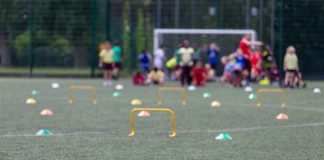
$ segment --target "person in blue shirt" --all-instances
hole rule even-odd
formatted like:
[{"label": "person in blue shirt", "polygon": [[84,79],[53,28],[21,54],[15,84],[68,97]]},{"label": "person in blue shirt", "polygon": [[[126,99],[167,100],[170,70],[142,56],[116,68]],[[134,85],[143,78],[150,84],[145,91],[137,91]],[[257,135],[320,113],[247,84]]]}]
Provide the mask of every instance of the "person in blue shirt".
[{"label": "person in blue shirt", "polygon": [[214,43],[211,43],[208,50],[207,49],[208,62],[210,65],[213,70],[214,68],[214,70],[216,74],[216,70],[219,59],[219,50],[218,46]]},{"label": "person in blue shirt", "polygon": [[142,51],[138,57],[138,62],[139,60],[140,67],[143,72],[148,73],[150,72],[150,65],[152,57],[150,53],[145,50],[147,49],[142,50]]}]

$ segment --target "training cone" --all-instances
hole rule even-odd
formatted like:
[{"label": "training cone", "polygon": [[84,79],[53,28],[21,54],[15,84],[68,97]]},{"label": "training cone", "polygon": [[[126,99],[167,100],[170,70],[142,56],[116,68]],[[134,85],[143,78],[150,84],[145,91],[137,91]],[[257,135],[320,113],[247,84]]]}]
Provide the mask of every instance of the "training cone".
[{"label": "training cone", "polygon": [[321,92],[320,88],[314,88],[313,92],[316,93],[321,93]]},{"label": "training cone", "polygon": [[214,138],[217,140],[232,140],[232,137],[227,133],[221,133],[216,137]]},{"label": "training cone", "polygon": [[142,111],[138,113],[138,117],[150,117],[150,113],[146,111]]},{"label": "training cone", "polygon": [[196,89],[196,87],[192,85],[191,84],[188,88],[189,91],[195,91]]},{"label": "training cone", "polygon": [[249,94],[249,97],[247,97],[251,100],[255,100],[256,98],[257,97],[253,94]]},{"label": "training cone", "polygon": [[33,95],[37,95],[39,92],[37,90],[33,90],[31,94]]},{"label": "training cone", "polygon": [[114,92],[113,95],[113,97],[120,97],[121,95],[121,93],[119,92]]},{"label": "training cone", "polygon": [[203,98],[210,98],[211,96],[211,94],[209,93],[204,93],[203,96]]},{"label": "training cone", "polygon": [[54,82],[54,83],[51,84],[51,87],[54,89],[56,89],[60,87],[59,83]]},{"label": "training cone", "polygon": [[28,98],[25,103],[28,104],[36,104],[38,102],[33,98]]},{"label": "training cone", "polygon": [[39,113],[43,116],[49,116],[53,115],[53,112],[49,109],[45,109],[43,110]]},{"label": "training cone", "polygon": [[116,85],[115,89],[118,90],[123,90],[124,89],[123,85],[119,84],[117,85]]},{"label": "training cone", "polygon": [[276,118],[279,120],[288,120],[288,115],[284,113],[280,113],[279,116],[278,114]]},{"label": "training cone", "polygon": [[137,99],[133,99],[131,102],[131,105],[141,105],[143,103],[141,101]]},{"label": "training cone", "polygon": [[252,87],[248,86],[246,87],[245,88],[245,92],[252,92],[253,91]]},{"label": "training cone", "polygon": [[212,107],[220,107],[221,105],[222,104],[218,101],[213,101],[211,104]]},{"label": "training cone", "polygon": [[39,130],[36,134],[36,136],[49,136],[53,135],[53,133],[47,129],[43,129]]}]

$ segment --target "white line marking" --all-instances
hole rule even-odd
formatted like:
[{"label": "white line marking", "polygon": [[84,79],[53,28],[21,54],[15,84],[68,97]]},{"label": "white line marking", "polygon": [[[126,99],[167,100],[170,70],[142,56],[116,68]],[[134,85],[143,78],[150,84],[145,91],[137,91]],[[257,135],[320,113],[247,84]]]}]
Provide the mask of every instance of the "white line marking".
[{"label": "white line marking", "polygon": [[[255,127],[241,128],[222,129],[210,130],[180,130],[176,132],[180,133],[208,133],[231,132],[236,132],[249,131],[260,130],[275,129],[296,128],[309,127],[313,127],[324,126],[324,122],[317,122],[319,123],[299,124],[286,125],[276,126],[266,126],[268,127],[262,126]],[[110,136],[119,139],[124,139],[128,138],[127,136],[127,132],[119,131],[100,131],[96,132],[82,132],[62,133],[57,133],[52,136],[61,137],[68,136],[76,136],[97,135],[101,135]],[[44,137],[42,136],[37,136],[33,134],[22,134],[20,135],[0,135],[0,138],[7,138],[26,137]],[[139,131],[136,133],[165,133],[168,131]],[[117,136],[115,135],[126,135],[124,136]]]}]

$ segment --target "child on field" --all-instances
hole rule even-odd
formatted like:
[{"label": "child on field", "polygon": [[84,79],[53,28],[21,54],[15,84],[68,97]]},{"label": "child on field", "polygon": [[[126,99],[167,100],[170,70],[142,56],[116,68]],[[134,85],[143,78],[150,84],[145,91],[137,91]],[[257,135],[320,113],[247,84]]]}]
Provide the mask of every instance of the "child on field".
[{"label": "child on field", "polygon": [[215,79],[215,71],[216,70],[212,69],[211,65],[207,63],[206,65],[205,63],[205,69],[207,73],[206,78],[207,81],[214,81]]},{"label": "child on field", "polygon": [[123,56],[122,55],[122,50],[120,46],[119,42],[115,42],[112,48],[114,52],[114,56],[113,57],[115,66],[113,72],[113,77],[114,79],[118,79],[119,78],[119,74],[122,67]]},{"label": "child on field", "polygon": [[113,68],[114,70],[114,61],[113,59],[114,53],[112,49],[111,43],[109,42],[105,42],[103,45],[103,47],[99,54],[99,67],[102,67],[104,71],[103,70],[104,80],[103,85],[104,87],[113,85],[112,84],[111,80],[112,72]]},{"label": "child on field", "polygon": [[224,66],[224,69],[223,74],[221,78],[221,82],[229,81],[227,82],[232,83],[232,80],[234,72],[234,68],[235,64],[232,62],[231,61],[228,56],[224,56],[221,58],[221,62]]},{"label": "child on field", "polygon": [[207,71],[206,70],[203,65],[201,61],[197,61],[196,65],[195,66],[192,70],[191,73],[193,78],[193,82],[195,86],[205,86],[206,82]]},{"label": "child on field", "polygon": [[133,84],[136,85],[145,85],[145,75],[140,71],[136,72],[136,73],[133,77]]},{"label": "child on field", "polygon": [[284,87],[289,87],[293,88],[296,87],[295,80],[295,75],[299,72],[298,59],[296,54],[296,50],[294,46],[289,46],[286,51],[286,54],[284,58],[284,71],[286,72],[285,76]]},{"label": "child on field", "polygon": [[152,57],[151,54],[144,49],[140,54],[138,58],[140,65],[141,70],[146,73],[149,73],[150,71],[150,65]]},{"label": "child on field", "polygon": [[251,73],[250,77],[252,81],[256,81],[260,79],[261,77],[262,72],[262,68],[261,64],[262,64],[261,48],[259,47],[256,48],[256,49],[252,51],[250,56],[249,59],[251,66]]},{"label": "child on field", "polygon": [[163,84],[164,82],[164,73],[156,67],[154,67],[152,71],[148,74],[148,78],[146,83],[148,84],[152,83],[158,85]]}]

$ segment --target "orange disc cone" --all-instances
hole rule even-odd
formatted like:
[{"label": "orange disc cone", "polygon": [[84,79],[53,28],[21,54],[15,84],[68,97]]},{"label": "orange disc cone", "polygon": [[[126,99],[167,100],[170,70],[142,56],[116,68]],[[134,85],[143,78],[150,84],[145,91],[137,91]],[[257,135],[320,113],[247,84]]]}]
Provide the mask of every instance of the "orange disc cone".
[{"label": "orange disc cone", "polygon": [[40,114],[44,116],[49,116],[53,115],[53,112],[49,109],[46,109],[42,110]]},{"label": "orange disc cone", "polygon": [[284,113],[280,113],[279,116],[278,114],[276,118],[279,120],[288,120],[288,115]]},{"label": "orange disc cone", "polygon": [[138,117],[150,117],[150,113],[146,111],[142,111],[138,113]]}]

